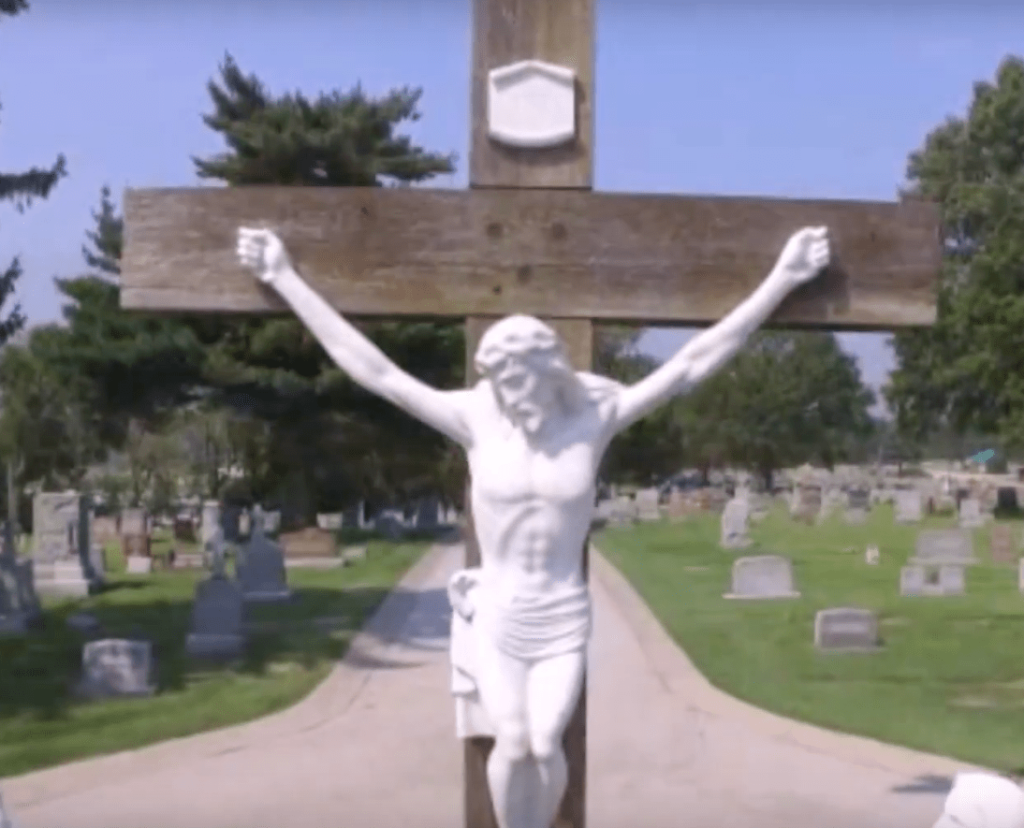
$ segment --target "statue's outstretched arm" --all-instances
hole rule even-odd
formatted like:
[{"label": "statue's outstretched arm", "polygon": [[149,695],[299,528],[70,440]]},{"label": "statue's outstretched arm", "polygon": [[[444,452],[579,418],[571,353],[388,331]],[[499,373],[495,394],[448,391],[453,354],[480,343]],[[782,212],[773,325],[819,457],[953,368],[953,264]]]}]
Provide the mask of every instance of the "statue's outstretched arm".
[{"label": "statue's outstretched arm", "polygon": [[829,263],[830,253],[827,229],[823,227],[801,229],[790,238],[771,273],[749,297],[722,320],[693,338],[675,355],[641,381],[623,388],[617,395],[614,424],[614,431],[622,430],[677,394],[683,393],[717,371],[740,350],[750,335],[764,323],[793,289],[813,279]]},{"label": "statue's outstretched arm", "polygon": [[465,415],[468,390],[442,391],[425,384],[396,366],[381,350],[339,314],[302,279],[295,270],[280,239],[271,230],[242,228],[238,232],[237,254],[242,264],[253,271],[260,280],[274,288],[321,344],[336,364],[361,386],[387,400],[464,446],[469,446],[471,435]]}]

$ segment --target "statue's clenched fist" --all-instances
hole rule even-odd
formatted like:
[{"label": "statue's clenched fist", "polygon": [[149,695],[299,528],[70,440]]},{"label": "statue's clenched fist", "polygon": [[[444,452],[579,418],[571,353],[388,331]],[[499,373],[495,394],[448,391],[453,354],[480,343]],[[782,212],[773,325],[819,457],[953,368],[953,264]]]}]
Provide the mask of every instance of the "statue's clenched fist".
[{"label": "statue's clenched fist", "polygon": [[831,261],[831,247],[827,227],[806,227],[793,234],[787,243],[779,259],[777,270],[786,279],[788,287],[795,288],[814,279]]},{"label": "statue's clenched fist", "polygon": [[265,284],[271,284],[277,276],[291,268],[290,260],[282,242],[274,232],[266,229],[243,228],[238,229],[237,255],[241,264],[252,272]]}]

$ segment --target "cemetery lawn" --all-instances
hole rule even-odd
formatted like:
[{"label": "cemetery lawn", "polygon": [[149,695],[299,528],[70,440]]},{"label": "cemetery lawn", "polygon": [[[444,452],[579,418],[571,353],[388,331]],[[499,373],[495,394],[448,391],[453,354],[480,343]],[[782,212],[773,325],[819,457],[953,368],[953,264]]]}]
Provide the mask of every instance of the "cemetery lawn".
[{"label": "cemetery lawn", "polygon": [[[426,542],[389,543],[377,539],[367,544],[367,558],[348,567],[324,570],[289,568],[288,581],[296,596],[290,604],[255,606],[249,610],[250,636],[245,657],[237,663],[220,666],[190,662],[184,649],[195,585],[206,574],[197,570],[157,571],[148,576],[111,575],[106,591],[89,598],[44,604],[45,627],[23,638],[0,639],[0,777],[15,775],[87,757],[121,751],[252,720],[293,705],[315,688],[345,651],[350,640],[399,579],[429,546]],[[158,692],[151,698],[79,702],[72,693],[80,672],[84,637],[66,628],[67,616],[86,611],[100,620],[105,637],[143,638],[154,642]]]},{"label": "cemetery lawn", "polygon": [[[818,527],[795,524],[778,508],[750,532],[756,545],[740,553],[719,549],[719,516],[704,515],[684,523],[662,522],[607,529],[595,536],[595,544],[632,583],[667,630],[710,682],[725,692],[769,711],[824,727],[955,758],[1010,773],[1024,774],[1024,597],[1018,591],[1016,564],[993,565],[989,552],[987,527],[975,532],[975,555],[982,562],[967,569],[965,596],[900,598],[898,585],[899,569],[912,552],[917,529],[952,527],[950,519],[929,518],[918,527],[894,525],[891,507],[877,507],[862,526],[846,526],[838,516]],[[868,654],[817,653],[812,643],[815,611],[833,606],[859,606],[878,612],[884,649]],[[730,584],[731,562],[740,555],[775,554],[791,556],[799,599],[779,601],[723,600]],[[881,565],[865,565],[864,549],[874,543],[881,549]],[[1013,522],[1014,539],[1020,539],[1021,522]]]}]

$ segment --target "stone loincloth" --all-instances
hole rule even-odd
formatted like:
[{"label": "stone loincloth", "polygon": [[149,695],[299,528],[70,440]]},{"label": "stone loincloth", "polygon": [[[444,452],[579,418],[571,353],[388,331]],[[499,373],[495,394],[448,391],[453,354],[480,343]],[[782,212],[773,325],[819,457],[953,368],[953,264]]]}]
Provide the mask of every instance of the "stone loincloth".
[{"label": "stone loincloth", "polygon": [[464,591],[472,608],[472,620],[466,620],[457,610],[452,613],[451,636],[452,692],[456,702],[456,728],[459,739],[495,735],[480,699],[476,679],[476,654],[479,647],[493,647],[516,660],[532,662],[586,649],[591,633],[591,605],[589,591],[586,585],[553,593],[516,597],[506,605],[501,605],[490,596],[477,567],[456,572],[448,583],[450,597],[460,581],[467,585]]}]

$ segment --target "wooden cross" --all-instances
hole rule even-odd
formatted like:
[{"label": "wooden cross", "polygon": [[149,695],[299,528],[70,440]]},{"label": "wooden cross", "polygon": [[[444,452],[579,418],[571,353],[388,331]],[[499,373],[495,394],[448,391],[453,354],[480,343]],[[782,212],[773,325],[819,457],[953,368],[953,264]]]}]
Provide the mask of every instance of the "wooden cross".
[{"label": "wooden cross", "polygon": [[[592,193],[594,0],[474,0],[470,190],[257,187],[210,189],[129,190],[125,196],[125,247],[122,265],[122,307],[141,311],[239,313],[281,313],[286,307],[235,262],[235,236],[238,226],[269,225],[280,234],[303,277],[344,315],[463,318],[466,324],[467,380],[472,381],[472,356],[481,333],[495,318],[515,312],[544,317],[562,334],[578,371],[591,367],[594,321],[658,325],[703,325],[720,319],[759,284],[790,234],[804,225],[828,225],[837,262],[826,274],[788,299],[772,321],[777,325],[875,331],[932,324],[935,317],[935,286],[941,254],[937,210],[926,202],[882,203]],[[552,148],[512,148],[493,139],[488,124],[489,71],[531,58],[574,72],[575,130],[568,142]],[[586,691],[564,739],[571,773],[557,828],[584,828]],[[485,772],[489,740],[468,740],[465,749],[465,819],[467,828],[495,828]],[[467,565],[479,562],[471,520],[467,534]]]}]

